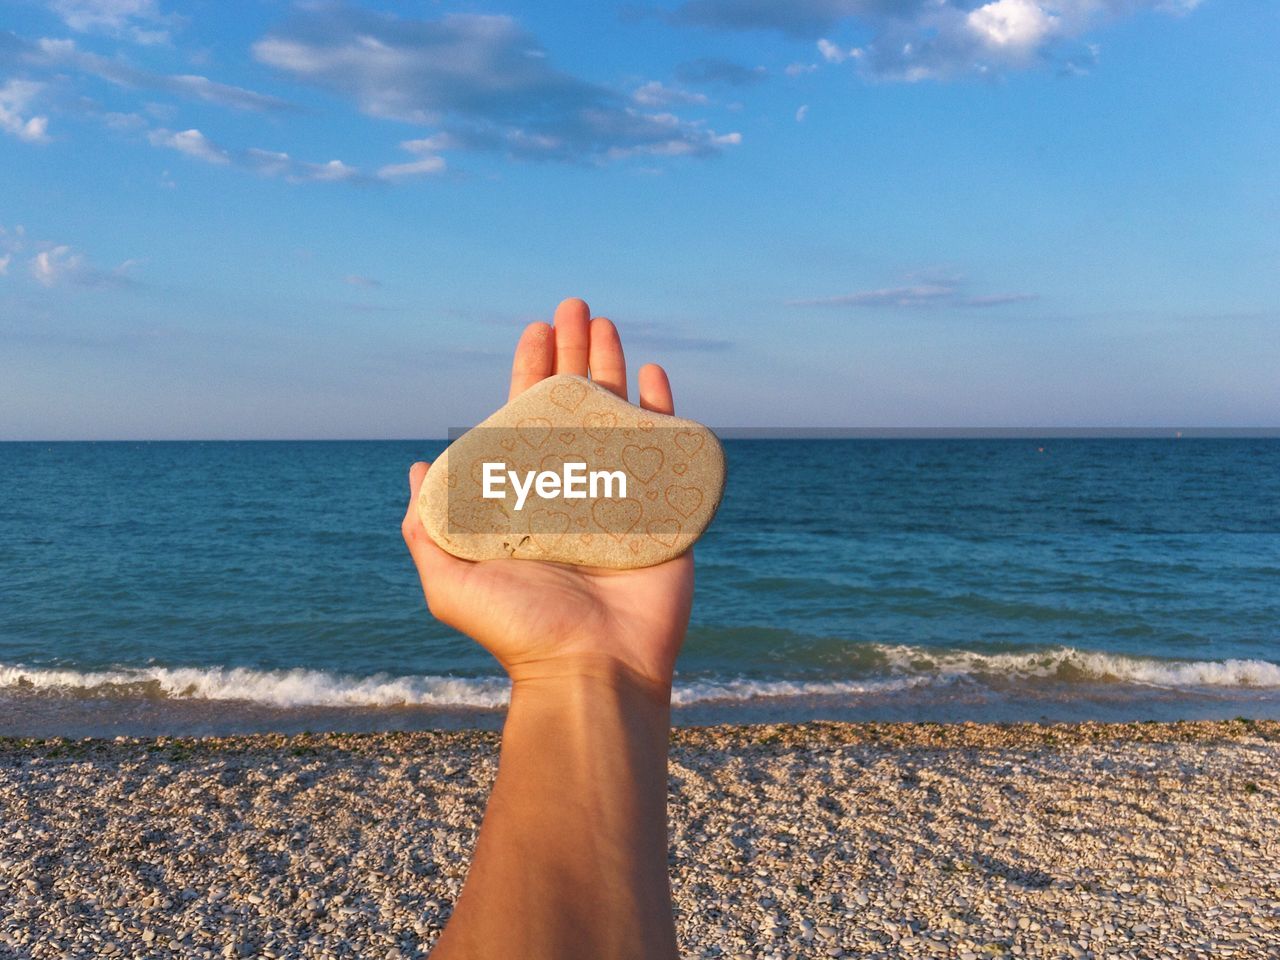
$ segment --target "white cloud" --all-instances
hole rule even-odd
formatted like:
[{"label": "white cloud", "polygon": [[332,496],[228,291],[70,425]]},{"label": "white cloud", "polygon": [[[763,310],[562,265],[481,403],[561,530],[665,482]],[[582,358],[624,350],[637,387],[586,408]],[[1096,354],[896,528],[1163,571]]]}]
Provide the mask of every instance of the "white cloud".
[{"label": "white cloud", "polygon": [[981,307],[1002,306],[1017,303],[1031,302],[1039,299],[1038,295],[1023,293],[1004,293],[998,294],[981,295],[965,297],[957,300],[956,305],[966,307]]},{"label": "white cloud", "polygon": [[227,151],[213,143],[200,131],[194,128],[179,132],[172,132],[162,127],[148,132],[148,140],[153,145],[171,148],[187,155],[209,163],[222,165],[231,163],[231,158]]},{"label": "white cloud", "polygon": [[[554,67],[544,48],[513,17],[449,13],[438,19],[413,19],[342,6],[300,6],[293,21],[252,45],[256,59],[300,80],[334,91],[351,99],[366,115],[416,124],[429,124],[448,136],[453,149],[502,151],[521,158],[590,162],[643,154],[706,156],[720,152],[727,141],[701,123],[685,121],[666,112],[647,112],[659,103],[704,103],[704,96],[647,84],[633,96],[576,77]],[[440,172],[443,162],[434,156],[384,167],[379,176],[394,178]]]},{"label": "white cloud", "polygon": [[416,160],[408,160],[401,164],[388,164],[378,170],[378,179],[391,180],[399,180],[414,177],[430,177],[444,172],[446,164],[443,156],[439,156],[439,151],[459,146],[457,138],[448,133],[436,133],[429,137],[421,137],[417,140],[401,140],[401,148],[420,157]]},{"label": "white cloud", "polygon": [[[674,21],[729,31],[765,30],[816,41],[820,57],[828,63],[857,62],[862,73],[877,80],[903,81],[944,80],[969,75],[994,75],[1048,61],[1061,65],[1068,72],[1081,72],[1089,58],[1080,52],[1086,34],[1112,20],[1150,10],[1177,17],[1196,9],[1202,0],[989,0],[790,0],[786,3],[769,3],[758,0],[686,0],[671,16]],[[871,38],[859,47],[845,48],[830,37],[845,25],[856,25],[858,33]],[[812,65],[793,64],[785,71],[792,76],[813,69]]]},{"label": "white cloud", "polygon": [[458,139],[447,133],[438,133],[424,138],[414,139],[400,142],[400,146],[407,151],[420,154],[431,153],[437,153],[444,150],[460,148],[463,144]]},{"label": "white cloud", "polygon": [[[253,45],[254,57],[296,78],[349,96],[368,115],[433,126],[434,132],[405,142],[414,159],[388,163],[368,177],[340,160],[310,164],[276,151],[220,145],[197,128],[181,129],[174,108],[147,103],[104,111],[89,97],[79,97],[81,106],[112,131],[213,164],[236,166],[292,181],[398,180],[444,172],[446,150],[498,151],[521,158],[594,163],[625,156],[710,156],[740,141],[738,134],[721,134],[701,120],[684,120],[671,112],[674,107],[709,104],[707,95],[656,82],[628,92],[590,82],[556,69],[535,38],[512,17],[453,14],[434,19],[415,19],[347,7],[339,3],[298,3],[292,21]],[[26,39],[0,32],[0,57],[27,69],[47,72],[65,86],[79,73],[128,90],[154,92],[242,110],[284,112],[298,107],[277,97],[192,74],[162,74],[134,65],[125,56],[94,53],[65,38]],[[56,10],[74,31],[133,36],[142,25],[172,22],[155,0],[64,0]],[[0,131],[32,141],[47,140],[48,118],[25,109],[42,85],[25,79],[7,84],[0,106]],[[751,82],[761,71],[706,61],[689,75],[737,84]]]},{"label": "white cloud", "polygon": [[271,151],[255,148],[250,148],[244,152],[244,158],[247,164],[266,176],[276,176],[283,175],[289,172],[293,165],[292,159],[288,153]]},{"label": "white cloud", "polygon": [[848,53],[842,48],[829,40],[825,38],[820,38],[817,42],[817,47],[819,52],[823,59],[830,63],[840,63],[848,58]]},{"label": "white cloud", "polygon": [[200,100],[240,109],[255,110],[276,110],[293,109],[292,105],[275,97],[238,87],[217,82],[200,75],[180,75],[160,76],[156,75],[155,89],[166,89]]},{"label": "white cloud", "polygon": [[1035,0],[996,0],[969,12],[967,17],[968,27],[990,46],[1031,49],[1037,47],[1053,34],[1060,24],[1059,18],[1048,13]]},{"label": "white cloud", "polygon": [[176,23],[178,18],[162,14],[154,0],[52,0],[51,8],[71,30],[84,33],[102,33],[130,39],[141,44],[153,44],[169,42],[170,30]]},{"label": "white cloud", "polygon": [[148,134],[153,145],[169,147],[211,163],[234,165],[251,170],[263,176],[279,178],[292,182],[331,182],[359,179],[361,175],[358,169],[336,159],[323,163],[312,163],[295,159],[289,153],[252,147],[236,152],[229,151],[213,143],[196,129],[177,134],[161,129]]},{"label": "white cloud", "polygon": [[82,255],[75,252],[67,245],[58,245],[37,253],[29,262],[31,274],[42,286],[49,288],[80,273],[84,268],[84,259]]},{"label": "white cloud", "polygon": [[140,263],[136,260],[126,260],[112,270],[101,270],[91,264],[86,256],[69,245],[45,241],[30,241],[24,226],[18,225],[10,230],[0,224],[0,276],[7,275],[17,256],[35,252],[25,260],[30,277],[42,287],[49,288],[69,283],[84,286],[105,286],[133,283],[128,273]]},{"label": "white cloud", "polygon": [[809,105],[805,104],[800,106],[795,113],[795,118],[796,122],[804,122],[808,116],[809,110]]},{"label": "white cloud", "polygon": [[280,70],[353,96],[365,114],[416,123],[436,123],[446,112],[466,110],[512,112],[521,101],[541,100],[550,108],[557,100],[589,93],[591,87],[550,68],[543,56],[529,56],[539,48],[511,17],[452,14],[437,20],[408,20],[351,9],[328,8],[302,16],[295,32],[266,36],[252,46],[256,59]]},{"label": "white cloud", "polygon": [[787,301],[789,306],[813,307],[916,308],[928,307],[971,308],[993,307],[1028,302],[1038,299],[1037,295],[1024,293],[1008,293],[981,295],[971,295],[966,292],[967,285],[959,278],[925,279],[898,286],[863,290],[843,295]]},{"label": "white cloud", "polygon": [[378,177],[387,180],[394,180],[404,178],[438,174],[444,172],[446,165],[444,158],[437,156],[426,156],[421,159],[398,164],[385,165],[378,170]]},{"label": "white cloud", "polygon": [[[46,143],[49,139],[47,134],[48,124],[48,118],[42,115],[31,117],[24,122],[19,119],[15,121],[14,128],[10,131],[20,139],[32,143]],[[5,123],[4,119],[0,116],[0,124]]]},{"label": "white cloud", "polygon": [[866,290],[844,295],[789,301],[791,306],[887,306],[902,307],[928,305],[951,299],[955,292],[954,286],[946,284],[919,284],[914,285]]},{"label": "white cloud", "polygon": [[148,125],[147,120],[137,113],[108,112],[101,115],[101,119],[104,125],[110,129],[122,133],[135,132],[146,129]]},{"label": "white cloud", "polygon": [[816,72],[819,68],[817,64],[813,64],[797,62],[789,64],[783,71],[788,77],[795,77]]},{"label": "white cloud", "polygon": [[298,179],[326,182],[342,181],[354,179],[359,177],[359,170],[335,159],[322,164],[302,163],[302,172]]},{"label": "white cloud", "polygon": [[706,95],[687,91],[665,85],[659,81],[650,81],[634,91],[632,99],[638,104],[649,107],[665,107],[678,104],[689,105],[707,105],[710,101]]},{"label": "white cloud", "polygon": [[296,109],[293,105],[279,98],[243,88],[214,81],[204,76],[191,74],[171,75],[156,73],[136,67],[120,59],[113,59],[78,49],[75,40],[41,38],[28,53],[28,61],[54,68],[69,68],[89,74],[126,89],[155,91],[241,110],[260,111],[290,111]]},{"label": "white cloud", "polygon": [[42,83],[24,80],[10,80],[4,86],[0,86],[0,130],[21,140],[32,143],[48,143],[48,117],[43,115],[26,116],[32,103],[45,87]]},{"label": "white cloud", "polygon": [[170,148],[212,164],[241,166],[268,177],[278,177],[294,182],[332,182],[359,178],[359,170],[336,159],[323,163],[313,163],[296,160],[286,152],[272,151],[253,147],[234,153],[213,142],[196,128],[176,133],[160,128],[150,132],[147,137],[153,145]]}]

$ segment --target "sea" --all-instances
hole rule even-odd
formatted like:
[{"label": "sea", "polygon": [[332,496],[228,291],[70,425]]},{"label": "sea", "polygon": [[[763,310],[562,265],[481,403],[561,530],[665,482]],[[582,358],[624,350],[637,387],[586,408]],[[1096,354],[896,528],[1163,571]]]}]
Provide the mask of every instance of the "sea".
[{"label": "sea", "polygon": [[[1171,437],[727,439],[728,488],[714,525],[696,547],[697,583],[693,617],[672,692],[675,722],[688,725],[821,720],[926,721],[1125,721],[1280,716],[1280,438]],[[409,463],[438,455],[444,441],[0,443],[0,736],[176,735],[500,726],[508,688],[495,662],[475,643],[430,618],[400,533]]]}]

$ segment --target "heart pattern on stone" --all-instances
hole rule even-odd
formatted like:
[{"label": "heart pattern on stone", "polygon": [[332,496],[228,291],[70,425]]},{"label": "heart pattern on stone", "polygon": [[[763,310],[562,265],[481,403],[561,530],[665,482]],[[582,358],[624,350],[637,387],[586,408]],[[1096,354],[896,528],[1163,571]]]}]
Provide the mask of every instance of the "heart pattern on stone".
[{"label": "heart pattern on stone", "polygon": [[630,497],[616,500],[601,499],[597,500],[592,504],[592,515],[598,527],[615,540],[619,541],[637,525],[643,512],[643,508],[639,501]]},{"label": "heart pattern on stone", "polygon": [[694,456],[702,447],[704,443],[704,439],[703,435],[694,431],[681,431],[676,434],[675,439],[676,445],[690,457]]},{"label": "heart pattern on stone", "polygon": [[646,527],[646,531],[649,537],[666,547],[671,547],[675,545],[681,531],[681,525],[679,521],[673,518],[666,518],[649,522]]},{"label": "heart pattern on stone", "polygon": [[[553,428],[550,420],[540,417],[530,417],[519,421],[516,426],[517,432],[522,440],[532,449],[539,449],[548,439]],[[502,444],[506,448],[506,440]]]},{"label": "heart pattern on stone", "polygon": [[646,483],[653,479],[661,468],[664,460],[664,455],[660,448],[654,446],[642,447],[632,444],[624,447],[622,454],[623,463],[628,472],[642,483]]},{"label": "heart pattern on stone", "polygon": [[601,443],[606,441],[617,425],[618,419],[616,414],[608,411],[588,414],[584,419],[584,428],[589,436]]},{"label": "heart pattern on stone", "polygon": [[703,499],[702,491],[693,486],[672,484],[667,487],[664,494],[666,502],[684,518],[690,517],[701,506]]},{"label": "heart pattern on stone", "polygon": [[572,521],[567,513],[547,507],[540,506],[529,509],[526,521],[526,529],[530,534],[536,536],[557,535],[567,533]]},{"label": "heart pattern on stone", "polygon": [[550,397],[553,404],[571,412],[577,409],[586,397],[588,389],[585,384],[576,380],[559,383],[552,388]]}]

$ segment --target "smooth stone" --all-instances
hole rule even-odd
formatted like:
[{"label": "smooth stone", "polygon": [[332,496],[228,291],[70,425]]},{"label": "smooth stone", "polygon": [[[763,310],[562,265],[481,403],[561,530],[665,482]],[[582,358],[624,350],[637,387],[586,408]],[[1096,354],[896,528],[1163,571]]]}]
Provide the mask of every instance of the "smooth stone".
[{"label": "smooth stone", "polygon": [[[723,495],[725,472],[723,449],[712,431],[695,421],[651,412],[630,404],[584,377],[564,374],[542,380],[452,443],[432,466],[420,490],[417,506],[423,525],[436,543],[455,556],[474,561],[513,557],[619,569],[645,567],[664,562],[685,553],[709,526]],[[563,472],[565,462],[586,463],[586,472],[622,470],[626,473],[627,498],[541,499],[532,489],[520,512],[510,480],[503,485],[504,499],[484,499],[482,463],[501,462],[506,470]]]}]

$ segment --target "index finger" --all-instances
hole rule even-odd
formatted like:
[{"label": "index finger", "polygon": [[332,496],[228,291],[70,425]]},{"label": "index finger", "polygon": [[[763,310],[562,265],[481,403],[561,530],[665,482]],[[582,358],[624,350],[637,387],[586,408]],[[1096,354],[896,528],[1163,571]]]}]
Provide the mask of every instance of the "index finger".
[{"label": "index finger", "polygon": [[513,362],[509,394],[509,401],[542,380],[553,375],[555,359],[555,334],[551,326],[544,322],[534,322],[527,326],[520,337]]}]

